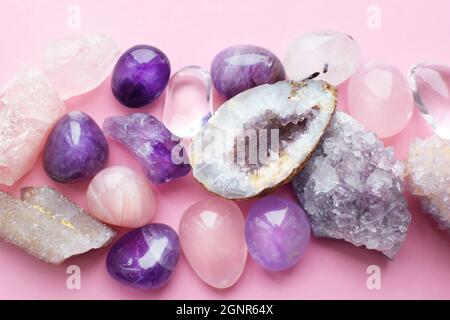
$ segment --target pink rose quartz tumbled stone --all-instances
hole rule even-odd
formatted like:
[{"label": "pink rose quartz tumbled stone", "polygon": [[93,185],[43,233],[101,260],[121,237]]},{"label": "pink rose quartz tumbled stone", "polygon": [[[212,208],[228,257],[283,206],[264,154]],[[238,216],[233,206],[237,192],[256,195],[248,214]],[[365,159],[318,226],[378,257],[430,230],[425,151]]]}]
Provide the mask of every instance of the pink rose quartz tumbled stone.
[{"label": "pink rose quartz tumbled stone", "polygon": [[220,289],[228,288],[237,282],[241,275],[245,266],[247,255],[247,250],[244,233],[244,219],[239,208],[234,202],[215,197],[197,202],[186,210],[180,222],[179,229],[180,242],[184,253],[191,266],[201,279],[211,286]]},{"label": "pink rose quartz tumbled stone", "polygon": [[140,227],[150,222],[154,215],[155,209],[155,197],[145,178],[129,168],[122,166],[113,166],[105,169],[98,173],[91,182],[88,188],[87,195],[87,204],[92,215],[98,219],[109,224],[123,227],[134,228]]},{"label": "pink rose quartz tumbled stone", "polygon": [[363,67],[350,78],[348,89],[348,108],[351,115],[365,126],[368,130],[373,131],[381,138],[386,138],[395,135],[404,129],[408,123],[413,113],[413,99],[411,91],[405,78],[401,72],[393,66],[388,64],[377,62],[372,62]]}]

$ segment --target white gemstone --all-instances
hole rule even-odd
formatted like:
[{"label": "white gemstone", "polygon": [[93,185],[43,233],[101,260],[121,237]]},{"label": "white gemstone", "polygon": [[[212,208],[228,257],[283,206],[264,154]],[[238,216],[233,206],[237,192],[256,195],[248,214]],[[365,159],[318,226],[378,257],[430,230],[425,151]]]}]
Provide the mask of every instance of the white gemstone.
[{"label": "white gemstone", "polygon": [[305,34],[293,42],[288,48],[284,61],[284,65],[287,75],[290,79],[300,81],[317,73],[319,74],[317,78],[328,82],[334,85],[339,85],[348,79],[356,70],[360,64],[361,60],[361,55],[360,48],[351,36],[343,33],[328,31],[322,31]]},{"label": "white gemstone", "polygon": [[182,138],[191,138],[201,127],[213,113],[212,94],[212,86],[211,77],[208,71],[204,70],[197,66],[188,66],[175,73],[171,78],[167,87],[162,120],[165,126],[174,134]]},{"label": "white gemstone", "polygon": [[432,125],[435,131],[441,138],[450,139],[450,67],[433,63],[421,63],[412,67],[409,73],[408,80],[413,93],[416,104],[418,108],[427,121]]},{"label": "white gemstone", "polygon": [[47,44],[43,51],[45,72],[54,86],[57,90],[61,98],[65,100],[71,97],[83,94],[95,88],[103,82],[110,73],[116,62],[119,55],[119,50],[117,46],[111,38],[103,34],[91,34],[85,36],[56,40]]}]

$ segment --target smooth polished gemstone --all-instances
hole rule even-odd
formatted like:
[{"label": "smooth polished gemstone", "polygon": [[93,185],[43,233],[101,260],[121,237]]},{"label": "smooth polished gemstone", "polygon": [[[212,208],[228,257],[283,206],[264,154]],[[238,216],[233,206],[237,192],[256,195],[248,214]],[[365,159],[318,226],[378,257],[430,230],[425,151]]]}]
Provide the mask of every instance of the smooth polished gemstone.
[{"label": "smooth polished gemstone", "polygon": [[295,265],[303,256],[309,244],[311,231],[309,222],[303,209],[294,202],[275,196],[268,196],[259,200],[252,206],[246,219],[245,230],[246,241],[249,253],[255,260],[259,264],[265,269],[273,271],[279,271],[287,269]]},{"label": "smooth polished gemstone", "polygon": [[155,198],[153,192],[149,186],[147,180],[130,168],[122,166],[114,166],[105,169],[98,173],[93,179],[89,185],[87,192],[87,204],[92,215],[98,219],[109,224],[125,227],[132,228],[140,227],[150,222],[153,217],[155,210]]},{"label": "smooth polished gemstone", "polygon": [[299,81],[312,76],[330,83],[333,85],[339,85],[348,79],[356,70],[359,66],[361,61],[361,52],[359,47],[352,37],[344,33],[329,31],[321,31],[304,34],[289,45],[284,61],[284,65],[289,79]]},{"label": "smooth polished gemstone", "polygon": [[113,230],[91,217],[87,212],[55,190],[48,187],[25,187],[20,190],[22,201],[0,191],[0,238],[18,247],[37,258],[52,264],[59,264],[71,256],[82,254],[90,250],[102,247],[108,244],[115,234]]},{"label": "smooth polished gemstone", "polygon": [[138,289],[149,290],[158,288],[164,285],[169,281],[174,270],[178,262],[180,251],[179,239],[175,231],[170,227],[164,224],[149,224],[129,232],[122,237],[113,245],[108,254],[106,263],[108,271],[113,278],[125,284]]},{"label": "smooth polished gemstone", "polygon": [[247,249],[244,234],[244,219],[239,208],[234,202],[215,197],[197,202],[186,210],[181,219],[179,227],[180,242],[184,253],[191,266],[200,278],[208,284],[213,287],[221,289],[230,287],[237,282],[243,271],[246,262],[247,254]]},{"label": "smooth polished gemstone", "polygon": [[6,85],[0,95],[0,184],[12,185],[32,169],[44,145],[47,136],[56,120],[64,114],[65,110],[64,104],[46,77],[34,67],[22,67],[15,75],[13,79]]},{"label": "smooth polished gemstone", "polygon": [[170,64],[168,58],[162,51],[155,47],[147,45],[137,45],[127,50],[118,60],[113,72],[111,83],[112,91],[117,100],[127,107],[135,108],[142,107],[156,100],[161,94],[165,88],[169,80],[170,74]]},{"label": "smooth polished gemstone", "polygon": [[45,72],[54,86],[57,90],[60,96],[64,100],[87,92],[95,88],[102,83],[111,72],[119,56],[119,49],[113,40],[108,36],[104,34],[90,34],[84,36],[59,39],[51,42],[46,45],[43,52]]},{"label": "smooth polished gemstone", "polygon": [[421,113],[427,121],[431,124],[435,131],[441,138],[450,139],[450,67],[429,62],[423,62],[412,67],[409,73],[408,80],[414,96],[415,102]]},{"label": "smooth polished gemstone", "polygon": [[128,148],[139,160],[149,180],[155,183],[164,183],[184,176],[189,173],[191,168],[184,156],[184,149],[179,138],[171,133],[162,123],[152,116],[144,113],[136,113],[125,116],[115,116],[106,118],[103,127],[105,134],[109,137],[119,142]]},{"label": "smooth polished gemstone", "polygon": [[212,85],[210,73],[197,66],[187,66],[176,72],[171,78],[167,87],[162,121],[167,128],[176,135],[182,138],[189,138],[193,136],[205,122],[205,120],[213,114],[212,91]]},{"label": "smooth polished gemstone", "polygon": [[402,73],[392,65],[379,62],[371,62],[360,69],[352,77],[349,82],[347,98],[349,113],[369,130],[374,131],[380,138],[384,138],[392,136],[403,130],[408,123],[412,115],[413,109],[413,98],[407,82]]},{"label": "smooth polished gemstone", "polygon": [[272,84],[278,81],[285,79],[285,72],[283,66],[278,58],[273,53],[266,49],[255,45],[236,45],[227,48],[221,51],[214,57],[211,68],[211,74],[214,85],[217,91],[224,97],[228,99],[245,90],[264,84]]},{"label": "smooth polished gemstone", "polygon": [[108,158],[109,150],[107,141],[100,128],[90,116],[82,112],[75,111],[67,114],[60,119],[51,131],[44,149],[44,167],[45,171],[49,177],[58,182],[65,183],[72,183],[81,181],[92,177],[105,167]]}]

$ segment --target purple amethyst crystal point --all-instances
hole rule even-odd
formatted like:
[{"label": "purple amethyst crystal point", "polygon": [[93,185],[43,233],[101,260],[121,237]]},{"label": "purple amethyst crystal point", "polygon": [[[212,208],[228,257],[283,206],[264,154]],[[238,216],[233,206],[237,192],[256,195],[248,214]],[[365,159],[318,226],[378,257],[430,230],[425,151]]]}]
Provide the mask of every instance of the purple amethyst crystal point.
[{"label": "purple amethyst crystal point", "polygon": [[362,125],[348,115],[342,112],[337,112],[314,154],[303,170],[295,179],[293,184],[301,204],[308,214],[313,232],[316,236],[343,239],[357,246],[365,246],[369,249],[380,251],[390,259],[394,258],[401,244],[405,239],[411,216],[408,210],[406,201],[402,193],[403,185],[402,178],[404,169],[402,164],[395,159],[392,148],[386,148],[373,132],[366,131]]},{"label": "purple amethyst crystal point", "polygon": [[109,137],[125,145],[139,160],[145,171],[148,178],[154,183],[164,183],[183,176],[189,173],[191,167],[186,161],[185,152],[182,146],[180,138],[174,135],[158,120],[154,117],[150,115],[142,113],[136,113],[125,116],[115,116],[106,118],[103,127],[105,134]]},{"label": "purple amethyst crystal point", "polygon": [[136,288],[146,290],[156,289],[164,285],[169,281],[178,261],[180,253],[180,248],[178,236],[172,228],[163,224],[150,224],[134,230],[126,234],[113,245],[108,254],[106,263],[109,274],[115,279],[123,283]]},{"label": "purple amethyst crystal point", "polygon": [[227,48],[218,53],[213,60],[211,70],[211,74],[214,85],[217,91],[224,97],[228,99],[248,89],[265,84],[272,84],[285,79],[285,71],[281,62],[273,53],[266,49],[255,45],[237,45]]},{"label": "purple amethyst crystal point", "polygon": [[112,91],[117,100],[127,107],[136,108],[142,107],[158,98],[164,90],[169,80],[170,74],[170,64],[166,55],[160,49],[147,45],[137,45],[127,50],[119,59],[113,71],[111,83]]},{"label": "purple amethyst crystal point", "polygon": [[58,182],[65,183],[72,183],[81,181],[92,177],[105,167],[108,159],[109,150],[107,141],[102,131],[95,121],[88,115],[82,112],[76,111],[67,114],[60,119],[51,131],[44,149],[44,167],[45,171],[49,177]]}]

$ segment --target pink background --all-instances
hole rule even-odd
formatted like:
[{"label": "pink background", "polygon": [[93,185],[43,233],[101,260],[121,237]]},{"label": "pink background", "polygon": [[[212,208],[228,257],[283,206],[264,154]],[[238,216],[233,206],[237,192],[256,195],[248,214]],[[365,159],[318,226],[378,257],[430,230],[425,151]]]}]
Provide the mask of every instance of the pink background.
[{"label": "pink background", "polygon": [[[312,1],[222,0],[183,1],[167,0],[156,1],[108,0],[96,1],[0,0],[0,83],[5,84],[20,64],[40,63],[40,51],[44,43],[51,39],[94,32],[107,32],[117,41],[122,50],[139,43],[152,44],[162,49],[169,56],[173,72],[186,65],[196,64],[208,68],[213,57],[220,50],[232,44],[247,43],[262,45],[282,57],[289,42],[302,33],[315,30],[330,29],[349,33],[360,43],[365,61],[380,60],[395,64],[404,74],[413,63],[430,59],[450,64],[450,0],[411,1],[397,0]],[[257,299],[362,298],[366,299],[417,298],[433,299],[450,298],[450,236],[437,229],[435,224],[421,213],[416,200],[408,197],[413,218],[408,237],[394,262],[390,262],[379,254],[337,240],[313,239],[305,257],[297,266],[286,272],[270,273],[261,269],[249,258],[241,279],[233,288],[221,291],[210,288],[199,279],[182,257],[172,280],[166,287],[154,292],[139,292],[115,282],[108,276],[105,267],[106,248],[71,259],[62,265],[56,267],[40,262],[9,245],[0,242],[0,298],[79,299],[83,298],[114,299],[197,299]],[[180,180],[153,188],[157,197],[157,212],[155,221],[167,223],[176,229],[181,215],[190,204],[209,195],[190,175]],[[67,102],[69,110],[81,110],[90,114],[101,124],[107,115],[132,113],[113,99],[108,79],[96,90]],[[41,157],[34,170],[12,188],[2,188],[17,195],[17,190],[23,186],[49,184],[85,206],[85,191],[88,184],[60,185],[53,182],[43,173]],[[424,137],[430,134],[428,127],[416,111],[412,121],[402,133],[384,142],[395,147],[397,157],[403,160],[410,140],[417,136]],[[72,264],[80,265],[82,273],[82,290],[67,290],[66,285],[66,268]],[[125,164],[140,170],[135,160],[119,147],[112,143],[109,165]],[[368,290],[366,286],[366,268],[373,264],[381,266],[381,290]],[[70,3],[81,7],[81,29],[68,30],[66,9]],[[374,2],[381,10],[381,30],[370,30],[366,25],[368,15],[365,10]],[[157,116],[161,115],[163,99],[159,99],[156,103],[143,109]],[[340,107],[345,109],[345,83],[340,89]],[[290,188],[286,187],[276,193],[294,199]],[[251,202],[240,203],[245,214]]]}]

